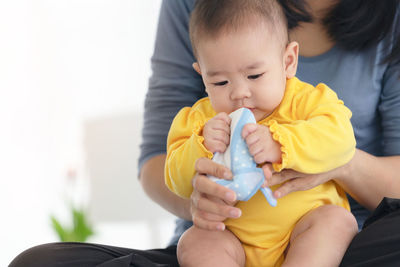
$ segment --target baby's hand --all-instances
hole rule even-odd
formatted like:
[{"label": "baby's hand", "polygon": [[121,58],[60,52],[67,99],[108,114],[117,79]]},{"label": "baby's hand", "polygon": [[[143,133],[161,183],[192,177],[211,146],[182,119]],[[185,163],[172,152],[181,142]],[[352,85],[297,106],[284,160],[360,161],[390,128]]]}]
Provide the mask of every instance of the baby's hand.
[{"label": "baby's hand", "polygon": [[226,149],[230,142],[230,128],[231,118],[225,113],[223,112],[218,114],[214,117],[208,121],[206,123],[203,129],[204,145],[207,149],[213,153],[218,152],[223,153]]},{"label": "baby's hand", "polygon": [[281,162],[281,145],[272,138],[272,135],[267,126],[257,124],[249,123],[244,126],[242,132],[242,136],[245,140],[249,149],[250,154],[253,156],[254,160],[257,164]]}]

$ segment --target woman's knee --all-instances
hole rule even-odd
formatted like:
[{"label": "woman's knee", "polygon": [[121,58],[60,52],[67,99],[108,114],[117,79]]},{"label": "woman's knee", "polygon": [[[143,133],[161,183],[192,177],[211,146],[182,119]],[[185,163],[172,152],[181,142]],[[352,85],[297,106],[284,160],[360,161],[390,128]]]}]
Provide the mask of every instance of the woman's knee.
[{"label": "woman's knee", "polygon": [[26,250],[22,252],[10,263],[9,267],[28,267],[51,266],[57,263],[57,254],[53,251],[61,251],[57,248],[60,246],[60,243],[50,243],[48,244],[44,244],[33,247]]}]

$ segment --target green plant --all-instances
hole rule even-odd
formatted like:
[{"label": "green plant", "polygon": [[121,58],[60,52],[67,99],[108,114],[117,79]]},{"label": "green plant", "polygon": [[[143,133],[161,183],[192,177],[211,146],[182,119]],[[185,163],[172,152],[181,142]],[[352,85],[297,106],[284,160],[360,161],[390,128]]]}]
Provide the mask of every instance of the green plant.
[{"label": "green plant", "polygon": [[73,222],[72,221],[72,226],[69,227],[61,224],[58,219],[51,215],[51,220],[52,226],[59,238],[63,242],[85,242],[90,236],[94,235],[94,232],[86,217],[87,217],[85,213],[84,209],[78,209],[71,205],[72,218]]}]

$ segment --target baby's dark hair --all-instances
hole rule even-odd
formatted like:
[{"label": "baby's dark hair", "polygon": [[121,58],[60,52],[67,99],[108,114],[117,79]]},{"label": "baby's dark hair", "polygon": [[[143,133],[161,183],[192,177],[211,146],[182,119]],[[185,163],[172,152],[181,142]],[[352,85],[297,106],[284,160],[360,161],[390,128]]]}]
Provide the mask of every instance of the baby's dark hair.
[{"label": "baby's dark hair", "polygon": [[285,44],[287,43],[288,30],[286,17],[279,3],[275,0],[197,0],[191,15],[189,27],[190,38],[195,56],[197,57],[197,53],[196,46],[200,38],[214,38],[223,33],[229,33],[234,32],[246,26],[254,26],[254,22],[259,23],[265,22],[270,26],[270,30],[283,35]]}]

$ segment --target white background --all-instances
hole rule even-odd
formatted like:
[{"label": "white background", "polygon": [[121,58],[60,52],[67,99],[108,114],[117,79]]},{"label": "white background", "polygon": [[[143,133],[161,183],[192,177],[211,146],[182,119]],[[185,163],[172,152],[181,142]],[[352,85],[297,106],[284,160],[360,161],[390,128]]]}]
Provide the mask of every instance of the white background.
[{"label": "white background", "polygon": [[[143,108],[143,102],[150,73],[150,58],[153,51],[154,39],[161,0],[0,0],[0,212],[0,266],[5,266],[22,250],[41,243],[58,241],[50,226],[49,216],[54,213],[61,219],[67,219],[66,199],[71,193],[76,201],[83,204],[90,202],[90,179],[96,179],[88,175],[86,153],[84,145],[85,126],[88,122],[123,114],[134,114],[140,118]],[[147,222],[125,220],[108,222],[96,222],[98,236],[91,241],[141,248],[164,244],[170,235],[173,218],[163,213],[164,222],[159,239],[151,241]],[[67,180],[68,173],[75,177],[75,185],[71,186]],[[133,169],[137,166],[137,149],[132,160]],[[131,194],[142,194],[137,184]],[[138,136],[141,127],[134,124]],[[129,210],[133,214],[141,211]],[[131,180],[137,182],[134,174]]]}]

